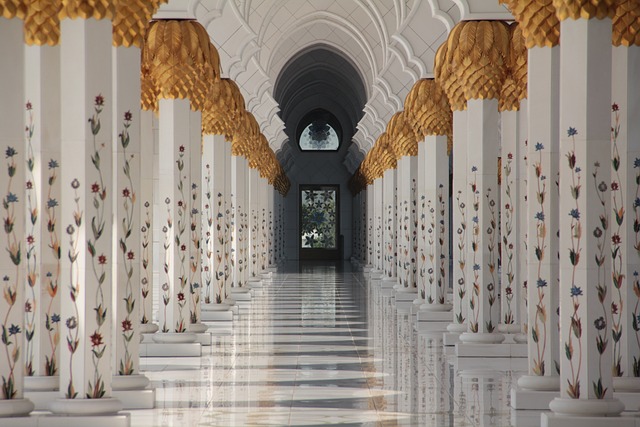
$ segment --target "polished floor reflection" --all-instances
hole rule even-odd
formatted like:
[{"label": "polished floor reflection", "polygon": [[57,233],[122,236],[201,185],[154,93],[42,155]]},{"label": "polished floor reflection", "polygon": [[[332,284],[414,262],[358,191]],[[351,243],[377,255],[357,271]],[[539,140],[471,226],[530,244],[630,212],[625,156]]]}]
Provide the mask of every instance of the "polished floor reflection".
[{"label": "polished floor reflection", "polygon": [[216,336],[212,347],[204,347],[202,358],[144,358],[141,365],[157,390],[157,404],[154,410],[132,411],[132,426],[255,426],[278,425],[308,426],[325,425],[362,426],[510,426],[509,390],[520,373],[482,367],[482,363],[474,364],[472,369],[458,369],[455,357],[447,356],[439,334],[426,335],[416,333],[408,313],[397,310],[393,299],[365,282],[361,273],[352,273],[348,266],[307,263],[302,265],[291,264],[275,275],[273,281],[255,295],[250,310],[235,322],[233,332],[225,336]]}]

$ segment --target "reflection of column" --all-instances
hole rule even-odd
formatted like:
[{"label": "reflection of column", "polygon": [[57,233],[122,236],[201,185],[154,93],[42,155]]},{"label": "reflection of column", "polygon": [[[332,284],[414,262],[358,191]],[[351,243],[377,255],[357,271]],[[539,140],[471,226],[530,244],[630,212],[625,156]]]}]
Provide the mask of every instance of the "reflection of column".
[{"label": "reflection of column", "polygon": [[621,2],[613,22],[613,46],[612,129],[612,155],[611,212],[615,221],[611,221],[612,227],[612,235],[620,238],[612,241],[612,270],[613,284],[611,305],[614,387],[615,391],[640,391],[640,326],[640,199],[640,126],[637,103],[640,98],[640,84],[637,77],[640,73],[640,39],[632,26],[628,25],[629,18],[638,19],[638,9],[625,11]]},{"label": "reflection of column", "polygon": [[[112,248],[112,204],[118,189],[113,188],[112,147],[113,139],[112,128],[114,101],[112,94],[112,32],[111,17],[114,11],[113,4],[102,10],[102,5],[89,11],[79,5],[66,7],[66,18],[61,21],[61,156],[67,166],[61,168],[62,199],[61,204],[61,226],[66,229],[66,238],[62,239],[62,283],[65,290],[61,297],[61,318],[66,322],[60,337],[68,344],[60,347],[60,388],[63,398],[52,403],[50,408],[55,413],[87,413],[100,414],[117,412],[123,405],[111,397],[113,368],[110,355],[114,351],[112,318],[115,308],[112,303],[112,290],[114,286]],[[90,16],[95,19],[81,20],[81,16]]]},{"label": "reflection of column", "polygon": [[397,220],[396,215],[397,196],[396,191],[396,169],[386,169],[382,182],[383,186],[383,206],[382,237],[384,256],[384,281],[396,283],[396,272],[397,268],[396,261],[396,241],[396,224]]},{"label": "reflection of column", "polygon": [[615,241],[609,189],[611,180],[611,51],[613,6],[601,3],[597,9],[567,1],[555,1],[556,13],[561,23],[562,44],[560,48],[560,151],[562,155],[560,165],[560,230],[567,230],[567,236],[561,240],[560,261],[560,340],[564,355],[560,359],[561,397],[551,402],[550,407],[554,413],[564,416],[602,416],[619,414],[625,406],[613,397],[612,368],[613,347],[610,318],[612,288],[611,284],[610,241]]},{"label": "reflection of column", "polygon": [[0,175],[0,182],[4,193],[0,196],[3,201],[2,217],[4,224],[4,232],[0,234],[0,244],[3,248],[0,258],[0,273],[4,279],[2,285],[4,298],[0,302],[0,324],[2,328],[2,343],[0,347],[0,375],[2,379],[2,392],[0,396],[0,417],[27,415],[34,407],[30,401],[23,398],[24,372],[24,337],[25,327],[24,318],[25,296],[24,291],[25,263],[22,251],[24,238],[25,199],[22,185],[25,181],[25,147],[19,143],[24,140],[25,123],[24,116],[24,55],[22,21],[12,16],[12,11],[0,7],[0,55],[3,59],[0,63],[0,91],[2,95],[0,99],[0,149],[5,153],[4,170]]},{"label": "reflection of column", "polygon": [[[59,29],[45,35],[39,31],[38,22],[43,16],[31,6],[26,13],[25,38],[28,45],[25,49],[25,97],[27,104],[27,133],[25,150],[27,163],[25,201],[26,205],[26,244],[24,260],[26,264],[25,325],[25,390],[30,391],[59,390],[60,298],[62,291],[60,284],[61,267],[60,232],[63,226],[58,223],[60,208],[60,104],[60,46],[46,46],[47,42],[58,43]],[[57,10],[44,10],[42,14],[53,13],[57,18]],[[47,17],[50,21],[56,18]]]}]

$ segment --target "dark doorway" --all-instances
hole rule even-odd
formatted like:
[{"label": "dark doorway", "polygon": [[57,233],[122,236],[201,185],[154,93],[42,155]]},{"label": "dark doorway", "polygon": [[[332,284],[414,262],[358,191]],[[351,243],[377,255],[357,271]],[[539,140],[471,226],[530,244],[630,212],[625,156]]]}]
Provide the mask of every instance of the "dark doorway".
[{"label": "dark doorway", "polygon": [[299,248],[301,260],[338,260],[340,256],[340,222],[339,217],[340,185],[299,185]]}]

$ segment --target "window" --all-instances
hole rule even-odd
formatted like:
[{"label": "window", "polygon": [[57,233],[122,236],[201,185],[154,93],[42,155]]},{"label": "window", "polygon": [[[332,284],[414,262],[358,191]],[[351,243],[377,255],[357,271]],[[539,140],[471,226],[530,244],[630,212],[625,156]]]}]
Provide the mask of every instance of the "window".
[{"label": "window", "polygon": [[299,145],[302,150],[307,151],[334,151],[339,149],[340,141],[337,132],[326,120],[320,119],[315,119],[301,132],[299,139]]},{"label": "window", "polygon": [[308,187],[301,190],[301,248],[318,249],[337,249],[337,189],[327,186],[326,187],[313,189]]}]

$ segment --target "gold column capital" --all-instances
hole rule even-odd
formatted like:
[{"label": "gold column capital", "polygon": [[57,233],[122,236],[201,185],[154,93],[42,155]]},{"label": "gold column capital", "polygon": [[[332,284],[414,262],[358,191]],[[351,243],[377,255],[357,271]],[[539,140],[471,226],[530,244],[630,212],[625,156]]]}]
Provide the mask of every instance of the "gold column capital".
[{"label": "gold column capital", "polygon": [[560,21],[571,19],[575,20],[580,19],[596,19],[613,18],[616,11],[616,4],[617,0],[553,0],[553,5],[556,10],[556,15]]},{"label": "gold column capital", "polygon": [[145,35],[151,19],[153,15],[161,4],[169,0],[128,0],[126,1],[118,1],[115,10],[115,15],[113,21],[113,29],[112,33],[113,39],[113,46],[122,46],[127,47],[134,46],[141,48],[144,42]]},{"label": "gold column capital", "polygon": [[457,111],[462,111],[466,110],[466,100],[464,96],[464,89],[461,83],[457,78],[451,67],[452,64],[448,61],[453,58],[448,58],[448,43],[446,40],[437,50],[434,62],[434,74],[436,82],[442,87],[448,98],[452,110]]},{"label": "gold column capital", "polygon": [[449,135],[452,131],[452,111],[447,97],[440,85],[433,79],[419,79],[406,97],[404,106],[407,113],[407,119],[412,125],[419,140],[428,135]]},{"label": "gold column capital", "polygon": [[394,114],[387,125],[386,132],[389,137],[389,142],[392,146],[397,158],[407,155],[409,156],[413,156],[417,155],[417,140],[416,135],[412,126],[406,119],[406,114],[403,110]]},{"label": "gold column capital", "polygon": [[105,20],[103,19],[114,20],[116,4],[120,1],[118,0],[62,0],[62,6],[59,17],[61,19],[87,19],[92,18],[98,20]]},{"label": "gold column capital", "polygon": [[501,21],[464,21],[457,24],[451,32],[448,39],[448,47],[447,58],[456,76],[461,82],[464,88],[464,95],[466,100],[475,99],[498,99],[506,71],[506,59],[509,48],[509,29],[507,24]]},{"label": "gold column capital", "polygon": [[553,0],[499,0],[499,2],[508,6],[516,20],[520,24],[527,48],[540,47],[552,47],[558,45],[560,40],[560,27],[558,18],[556,15],[556,10],[553,4]]},{"label": "gold column capital", "polygon": [[500,93],[499,104],[499,111],[517,111],[520,107],[520,101],[527,97],[528,65],[528,55],[521,27],[518,23],[512,23],[509,28],[510,36],[510,44],[507,59],[507,73]]},{"label": "gold column capital", "polygon": [[59,15],[62,5],[62,0],[32,0],[27,4],[24,22],[24,27],[25,43],[28,45],[36,45],[41,46],[46,45],[53,46],[59,44],[60,34],[60,20]]},{"label": "gold column capital", "polygon": [[[150,92],[143,95],[143,99],[151,95],[156,91],[159,98],[174,99],[189,99],[193,110],[202,110],[212,82],[219,77],[219,60],[216,55],[212,62],[212,50],[208,34],[202,25],[192,20],[159,20],[150,22],[141,54],[142,59],[143,87],[147,90],[151,88]],[[145,77],[151,79],[151,83],[144,82]]]},{"label": "gold column capital", "polygon": [[615,46],[640,46],[640,2],[636,0],[618,0],[617,6],[613,20],[613,25],[612,44]]},{"label": "gold column capital", "polygon": [[0,0],[0,17],[8,19],[18,18],[19,19],[25,19],[27,9],[26,0]]}]

